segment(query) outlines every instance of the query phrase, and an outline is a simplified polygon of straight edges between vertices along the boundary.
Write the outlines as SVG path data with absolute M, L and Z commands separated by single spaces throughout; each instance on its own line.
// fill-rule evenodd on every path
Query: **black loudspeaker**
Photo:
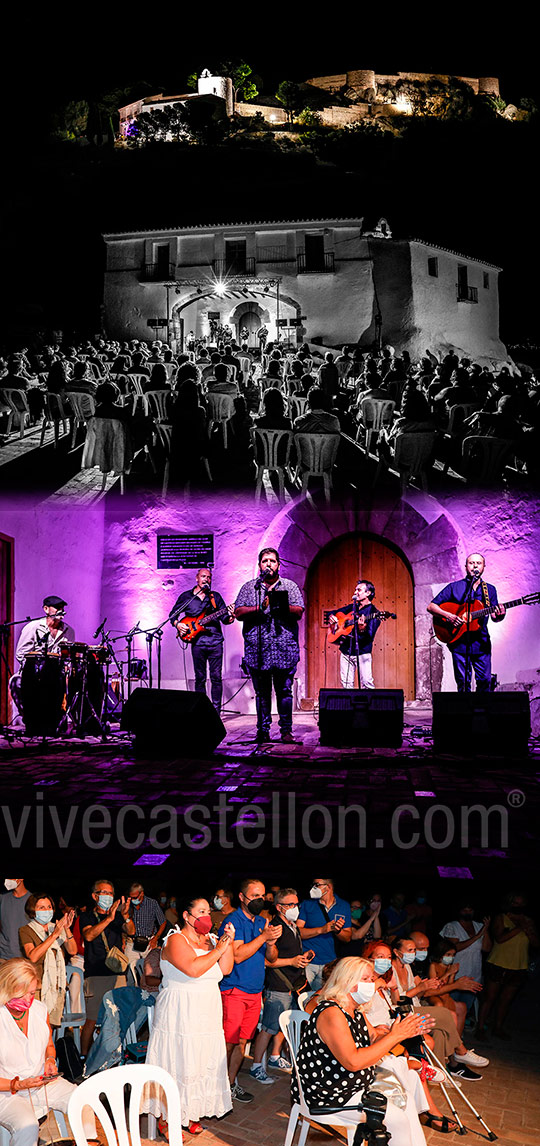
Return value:
M 319 693 L 319 725 L 321 746 L 346 746 L 398 747 L 402 744 L 404 699 L 402 689 L 343 689 L 321 689 Z
M 154 757 L 166 755 L 181 756 L 200 756 L 213 752 L 226 735 L 224 724 L 207 696 L 194 692 L 170 689 L 148 689 L 140 687 L 134 690 L 124 705 L 121 724 L 122 729 L 135 732 L 135 749 L 138 754 Z
M 528 754 L 528 742 L 531 731 L 530 706 L 529 694 L 524 691 L 492 693 L 433 693 L 433 720 L 432 729 L 435 752 L 449 752 L 461 755 L 490 755 L 519 756 Z

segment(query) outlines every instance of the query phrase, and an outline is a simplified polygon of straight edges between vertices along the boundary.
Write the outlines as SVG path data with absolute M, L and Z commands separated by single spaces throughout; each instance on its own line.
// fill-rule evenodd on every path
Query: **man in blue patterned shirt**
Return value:
M 292 688 L 296 666 L 299 659 L 298 622 L 304 610 L 302 593 L 295 582 L 279 576 L 279 554 L 274 548 L 264 548 L 259 555 L 259 577 L 246 583 L 241 587 L 235 605 L 235 616 L 242 621 L 245 646 L 245 662 L 250 671 L 256 694 L 257 722 L 257 743 L 262 744 L 270 741 L 272 693 L 273 684 L 277 704 L 282 742 L 293 743 L 292 724 Z

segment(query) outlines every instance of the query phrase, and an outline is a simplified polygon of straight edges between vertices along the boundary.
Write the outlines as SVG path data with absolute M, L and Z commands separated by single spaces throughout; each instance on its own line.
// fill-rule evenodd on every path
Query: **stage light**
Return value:
M 217 283 L 215 288 L 215 292 L 218 297 L 223 297 L 225 293 L 225 287 L 224 285 L 221 281 Z
M 133 866 L 158 866 L 162 864 L 170 857 L 170 853 L 164 854 L 157 854 L 154 853 L 150 854 L 143 854 L 134 862 Z

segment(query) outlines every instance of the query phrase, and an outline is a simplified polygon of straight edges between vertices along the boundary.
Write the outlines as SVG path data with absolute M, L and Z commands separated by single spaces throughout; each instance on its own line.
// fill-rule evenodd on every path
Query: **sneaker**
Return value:
M 291 731 L 286 731 L 281 734 L 281 742 L 283 743 L 292 744 L 296 743 L 294 735 Z
M 260 1065 L 251 1069 L 249 1073 L 252 1078 L 263 1085 L 273 1085 L 275 1081 L 274 1079 L 268 1076 L 262 1065 Z
M 248 1103 L 252 1101 L 254 1097 L 254 1095 L 246 1091 L 236 1082 L 231 1087 L 231 1097 L 236 1100 L 242 1103 Z
M 467 1081 L 478 1081 L 484 1076 L 470 1069 L 467 1065 L 460 1063 L 453 1064 L 449 1063 L 446 1068 L 448 1072 L 454 1076 L 457 1076 Z
M 490 1061 L 489 1059 L 475 1053 L 474 1048 L 470 1048 L 464 1055 L 460 1055 L 454 1052 L 454 1057 L 457 1062 L 461 1062 L 473 1067 L 487 1067 Z
M 269 1068 L 284 1071 L 288 1073 L 292 1073 L 292 1067 L 289 1061 L 282 1056 L 270 1056 L 268 1059 L 268 1064 Z

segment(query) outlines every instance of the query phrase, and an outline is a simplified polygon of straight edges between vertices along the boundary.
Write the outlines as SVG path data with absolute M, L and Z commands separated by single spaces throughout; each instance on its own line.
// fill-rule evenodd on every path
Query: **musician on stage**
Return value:
M 22 672 L 28 653 L 38 652 L 59 655 L 61 644 L 74 641 L 75 635 L 73 627 L 66 623 L 63 619 L 67 603 L 58 595 L 48 595 L 43 600 L 44 618 L 28 622 L 22 629 L 17 644 L 15 654 Z M 15 672 L 9 682 L 10 692 L 18 713 L 22 713 L 21 680 L 21 672 Z
M 195 675 L 195 691 L 206 695 L 207 665 L 210 677 L 212 703 L 219 714 L 221 709 L 222 697 L 222 669 L 224 640 L 221 625 L 230 625 L 235 621 L 233 605 L 227 606 L 222 596 L 211 589 L 212 573 L 209 568 L 202 568 L 197 571 L 194 589 L 183 592 L 178 598 L 169 615 L 172 624 L 178 631 L 180 637 L 186 637 L 189 633 L 189 626 L 181 620 L 185 617 L 196 618 L 202 615 L 207 619 L 214 613 L 223 610 L 222 616 L 206 623 L 202 632 L 198 634 L 190 644 Z
M 371 689 L 375 687 L 372 670 L 372 650 L 374 638 L 381 622 L 381 618 L 372 615 L 376 612 L 372 603 L 375 593 L 375 586 L 369 581 L 359 580 L 354 590 L 351 603 L 335 608 L 329 618 L 330 626 L 338 625 L 337 612 L 352 616 L 353 626 L 350 635 L 341 637 L 337 642 L 340 652 L 340 675 L 342 688 L 354 688 L 355 674 L 358 669 L 360 688 Z
M 464 632 L 458 640 L 450 645 L 453 663 L 453 669 L 458 692 L 471 692 L 473 668 L 477 692 L 489 692 L 491 687 L 491 643 L 488 628 L 489 615 L 496 622 L 503 621 L 506 611 L 504 606 L 498 604 L 497 591 L 494 586 L 484 581 L 485 558 L 480 553 L 472 553 L 466 559 L 465 578 L 449 584 L 437 594 L 427 608 L 431 614 L 448 621 L 455 628 L 463 623 L 462 619 L 444 608 L 445 604 L 465 605 L 470 601 L 479 601 L 482 607 L 490 607 L 490 613 L 478 619 L 479 628 Z
M 49 595 L 43 599 L 43 610 L 45 617 L 35 621 L 31 621 L 23 627 L 16 648 L 16 658 L 22 666 L 26 657 L 29 652 L 39 652 L 58 653 L 60 644 L 73 641 L 75 637 L 74 629 L 68 624 L 63 619 L 67 603 L 57 595 Z
M 259 577 L 245 583 L 239 591 L 235 605 L 235 616 L 242 621 L 245 646 L 245 660 L 255 688 L 257 716 L 257 741 L 260 745 L 269 742 L 272 719 L 272 685 L 275 692 L 282 743 L 293 743 L 292 722 L 293 703 L 292 690 L 296 666 L 299 660 L 298 623 L 304 610 L 303 595 L 295 582 L 281 577 L 279 572 L 280 562 L 277 550 L 265 547 L 259 554 Z

